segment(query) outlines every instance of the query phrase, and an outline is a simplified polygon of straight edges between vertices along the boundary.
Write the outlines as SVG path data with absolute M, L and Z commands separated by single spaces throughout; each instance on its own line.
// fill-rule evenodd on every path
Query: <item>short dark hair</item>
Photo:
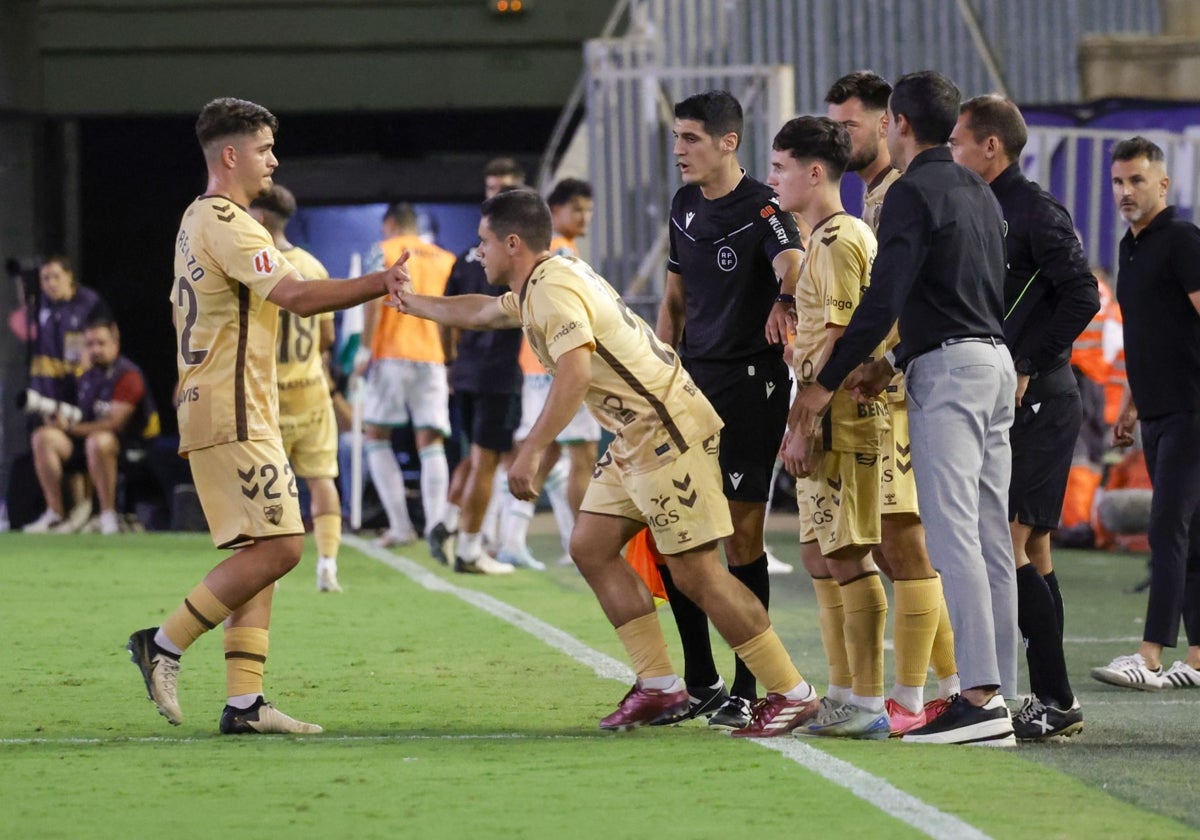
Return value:
M 280 221 L 285 222 L 293 216 L 297 209 L 296 199 L 290 190 L 279 184 L 273 184 L 270 190 L 252 201 L 250 206 L 264 211 L 277 217 Z
M 879 111 L 886 110 L 892 90 L 891 86 L 883 77 L 871 70 L 859 70 L 845 75 L 835 81 L 826 94 L 824 101 L 829 104 L 840 105 L 852 98 L 858 98 L 867 109 Z
M 1120 141 L 1114 145 L 1111 155 L 1111 162 L 1122 161 L 1129 161 L 1145 156 L 1150 163 L 1166 161 L 1163 149 L 1153 142 L 1142 136 L 1138 135 L 1128 139 Z
M 786 122 L 773 139 L 773 150 L 787 152 L 795 159 L 816 159 L 824 163 L 832 181 L 836 181 L 844 174 L 851 156 L 852 143 L 847 129 L 838 122 L 823 116 L 800 116 Z
M 528 188 L 520 188 L 498 193 L 481 204 L 481 213 L 494 233 L 500 238 L 515 233 L 534 252 L 539 253 L 548 249 L 552 236 L 552 223 L 549 207 L 537 192 Z
M 593 198 L 593 190 L 591 184 L 585 180 L 574 178 L 566 178 L 559 181 L 551 191 L 547 198 L 547 204 L 552 208 L 566 204 L 578 197 L 589 199 Z
M 384 221 L 391 219 L 396 226 L 403 229 L 412 229 L 417 227 L 418 219 L 415 209 L 411 204 L 403 202 L 390 204 L 387 208 L 383 217 Z
M 976 141 L 980 142 L 990 136 L 998 137 L 1006 155 L 1011 161 L 1018 158 L 1027 142 L 1028 132 L 1025 121 L 1019 109 L 1011 99 L 998 94 L 986 94 L 969 99 L 960 106 L 960 113 L 968 116 L 967 126 Z
M 254 134 L 263 127 L 269 127 L 273 133 L 278 132 L 278 120 L 267 108 L 246 100 L 226 97 L 213 100 L 202 109 L 195 128 L 197 138 L 201 146 L 205 147 L 214 140 L 233 135 Z
M 119 328 L 115 319 L 108 312 L 98 312 L 90 317 L 85 326 L 85 330 L 106 328 L 115 334 L 119 334 Z
M 959 89 L 950 79 L 935 71 L 920 71 L 902 76 L 895 84 L 890 100 L 890 106 L 893 116 L 904 116 L 912 128 L 915 139 L 923 145 L 938 145 L 947 143 L 957 121 L 961 97 Z
M 39 265 L 39 269 L 51 263 L 56 263 L 68 274 L 74 275 L 74 269 L 70 258 L 61 253 L 53 253 L 41 259 Z
M 492 159 L 485 165 L 483 173 L 485 178 L 495 176 L 511 176 L 522 182 L 526 179 L 526 170 L 518 161 L 510 157 L 498 157 Z
M 737 133 L 739 146 L 743 135 L 744 125 L 743 110 L 738 100 L 729 91 L 713 90 L 691 96 L 674 105 L 674 118 L 679 119 L 689 119 L 701 122 L 705 132 L 714 137 L 722 137 L 730 133 Z

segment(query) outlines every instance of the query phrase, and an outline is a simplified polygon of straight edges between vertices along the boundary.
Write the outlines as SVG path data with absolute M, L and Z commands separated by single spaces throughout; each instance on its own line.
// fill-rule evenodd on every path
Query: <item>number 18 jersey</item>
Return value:
M 268 232 L 245 209 L 224 196 L 202 196 L 192 203 L 183 216 L 175 247 L 175 277 L 172 294 L 177 341 L 179 380 L 176 403 L 182 453 L 234 441 L 258 440 L 279 437 L 275 355 L 279 307 L 265 300 L 279 281 L 294 270 L 274 245 Z
M 628 308 L 615 290 L 583 261 L 571 256 L 553 256 L 538 264 L 518 296 L 510 291 L 499 299 L 504 310 L 520 318 L 532 351 L 552 374 L 559 358 L 568 351 L 585 345 L 593 348 L 591 380 L 584 400 L 601 425 L 616 436 L 608 450 L 624 473 L 637 474 L 656 469 L 719 431 L 723 423 L 707 399 L 701 394 L 673 351 L 656 338 L 648 324 Z

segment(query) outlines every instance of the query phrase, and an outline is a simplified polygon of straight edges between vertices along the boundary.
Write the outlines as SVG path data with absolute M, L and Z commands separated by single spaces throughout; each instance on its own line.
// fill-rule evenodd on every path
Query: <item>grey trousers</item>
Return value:
M 955 638 L 955 650 L 962 688 L 999 685 L 1001 694 L 1016 696 L 1018 642 L 1016 576 L 1007 512 L 1011 462 L 1009 435 L 1015 412 L 1016 375 L 1008 348 L 980 342 L 963 342 L 947 345 L 914 358 L 906 369 L 913 466 L 916 476 L 919 505 L 932 565 L 940 572 Z

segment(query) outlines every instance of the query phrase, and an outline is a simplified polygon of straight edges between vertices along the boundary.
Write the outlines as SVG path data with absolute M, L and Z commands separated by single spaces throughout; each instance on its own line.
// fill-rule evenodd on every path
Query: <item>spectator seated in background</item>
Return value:
M 78 380 L 79 420 L 72 422 L 60 411 L 46 418 L 46 422 L 33 433 L 32 442 L 35 470 L 48 507 L 41 517 L 24 530 L 33 533 L 71 533 L 83 527 L 90 512 L 90 500 L 85 515 L 65 517 L 61 480 L 65 472 L 86 470 L 94 485 L 100 508 L 99 527 L 102 534 L 114 534 L 121 530 L 115 506 L 119 455 L 132 449 L 140 449 L 146 440 L 159 434 L 159 417 L 139 366 L 120 354 L 119 332 L 116 324 L 106 315 L 90 321 L 83 333 L 84 345 L 91 365 Z

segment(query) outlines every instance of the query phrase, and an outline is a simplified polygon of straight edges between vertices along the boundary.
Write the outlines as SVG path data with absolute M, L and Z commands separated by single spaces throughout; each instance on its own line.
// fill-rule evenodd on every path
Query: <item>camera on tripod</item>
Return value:
M 68 426 L 74 425 L 82 420 L 82 411 L 78 406 L 52 399 L 32 389 L 28 389 L 17 395 L 16 406 L 29 414 L 38 414 L 45 418 L 49 418 L 56 415 L 62 419 Z

